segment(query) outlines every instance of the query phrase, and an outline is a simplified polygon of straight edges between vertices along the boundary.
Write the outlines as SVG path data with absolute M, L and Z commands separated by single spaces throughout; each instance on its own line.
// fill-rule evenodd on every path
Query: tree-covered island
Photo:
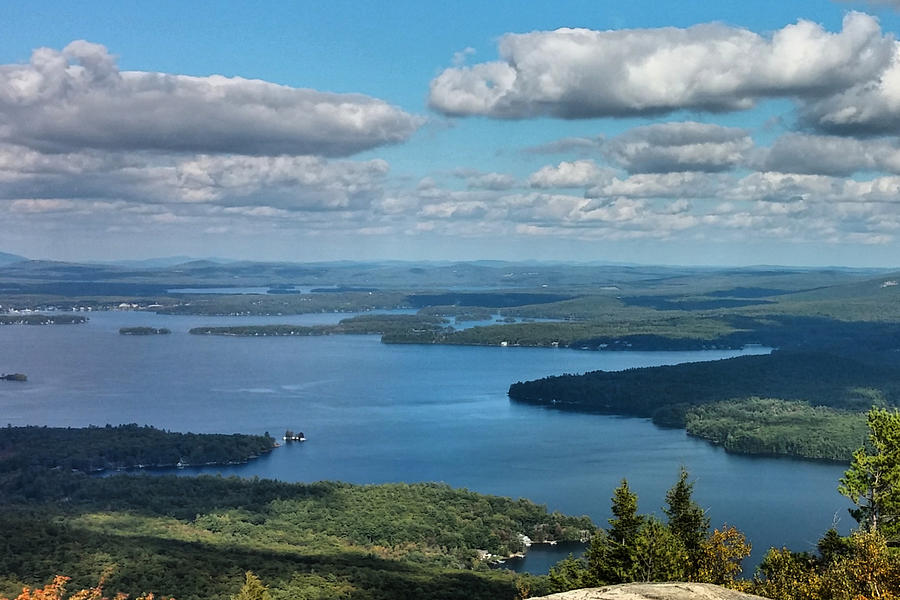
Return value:
M 140 336 L 153 335 L 166 335 L 171 333 L 171 330 L 167 328 L 158 328 L 143 326 L 138 327 L 124 327 L 119 329 L 119 334 L 124 335 Z

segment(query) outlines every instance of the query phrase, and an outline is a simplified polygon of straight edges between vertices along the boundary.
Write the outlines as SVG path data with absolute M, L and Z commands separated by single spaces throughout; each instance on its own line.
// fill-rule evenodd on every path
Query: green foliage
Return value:
M 113 469 L 172 466 L 190 464 L 226 464 L 243 462 L 272 450 L 275 440 L 269 436 L 178 433 L 163 431 L 152 427 L 131 424 L 115 426 L 81 428 L 11 427 L 0 428 L 0 473 L 19 471 L 34 468 L 51 468 L 92 472 Z
M 854 451 L 865 438 L 866 427 L 864 414 L 844 411 L 821 406 L 812 407 L 808 403 L 767 398 L 752 397 L 687 408 L 685 423 L 688 434 L 722 446 L 730 452 L 752 454 L 791 455 L 825 460 L 848 461 Z
M 770 355 L 745 356 L 724 360 L 634 369 L 617 372 L 594 371 L 581 375 L 554 376 L 510 385 L 509 394 L 513 400 L 565 409 L 651 417 L 660 425 L 687 426 L 689 433 L 723 445 L 729 451 L 750 453 L 783 454 L 847 461 L 864 434 L 863 417 L 858 412 L 870 408 L 873 403 L 896 403 L 900 397 L 900 368 L 896 365 L 861 361 L 834 354 L 806 352 L 775 352 Z
M 784 548 L 770 550 L 759 567 L 758 574 L 748 589 L 754 593 L 776 600 L 897 600 L 900 596 L 900 554 L 896 548 L 890 548 L 879 531 L 859 531 L 840 539 L 841 552 L 813 554 L 792 552 Z
M 900 537 L 900 411 L 874 408 L 868 413 L 869 443 L 854 452 L 850 467 L 840 481 L 839 491 L 858 507 L 850 512 L 865 531 L 881 531 L 891 539 Z
M 740 531 L 728 527 L 708 533 L 709 522 L 701 508 L 692 499 L 693 484 L 689 482 L 687 472 L 682 468 L 678 482 L 667 492 L 667 506 L 664 510 L 669 522 L 664 523 L 652 516 L 642 515 L 637 512 L 637 497 L 625 481 L 614 491 L 610 527 L 594 536 L 584 558 L 579 561 L 570 557 L 552 569 L 548 578 L 553 591 L 561 591 L 582 587 L 633 582 L 685 580 L 721 584 L 734 584 L 742 559 L 749 555 L 750 548 Z
M 587 517 L 571 518 L 524 500 L 487 496 L 438 484 L 360 486 L 338 483 L 291 484 L 259 479 L 125 475 L 99 478 L 52 467 L 66 456 L 59 448 L 68 440 L 78 452 L 73 460 L 92 453 L 96 442 L 105 449 L 103 457 L 129 455 L 129 438 L 167 442 L 166 432 L 133 426 L 58 431 L 45 428 L 6 428 L 9 443 L 0 452 L 6 459 L 0 477 L 0 594 L 14 594 L 24 584 L 37 584 L 60 572 L 71 575 L 76 585 L 87 587 L 112 568 L 105 589 L 128 593 L 148 590 L 185 600 L 230 596 L 244 586 L 235 598 L 261 597 L 263 580 L 272 600 L 295 598 L 340 598 L 391 599 L 400 597 L 514 599 L 518 589 L 549 591 L 545 579 L 494 571 L 477 558 L 476 548 L 500 555 L 522 550 L 521 533 L 537 541 L 585 539 L 596 529 Z M 217 436 L 173 437 L 197 449 L 218 440 Z M 247 569 L 258 575 L 258 580 L 246 578 Z
M 655 518 L 649 517 L 635 540 L 634 545 L 632 564 L 628 580 L 648 582 L 661 581 L 675 581 L 687 578 L 687 572 L 691 564 L 682 541 L 676 536 L 672 529 Z
M 666 493 L 666 506 L 662 509 L 668 520 L 668 524 L 672 534 L 679 540 L 693 562 L 696 562 L 697 557 L 704 539 L 708 533 L 710 521 L 705 512 L 692 498 L 694 484 L 688 480 L 688 471 L 682 466 L 677 483 Z
M 252 571 L 247 571 L 245 575 L 245 582 L 238 593 L 230 598 L 233 600 L 272 600 L 272 597 L 265 585 L 262 582 Z

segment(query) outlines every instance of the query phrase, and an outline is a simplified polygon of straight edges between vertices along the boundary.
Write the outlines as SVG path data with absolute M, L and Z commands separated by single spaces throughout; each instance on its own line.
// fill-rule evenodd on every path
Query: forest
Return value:
M 238 591 L 246 570 L 252 570 L 278 590 L 278 597 L 355 598 L 437 597 L 443 598 L 515 598 L 518 583 L 544 580 L 491 569 L 475 550 L 503 556 L 524 550 L 522 534 L 536 541 L 589 539 L 597 530 L 587 517 L 568 517 L 528 501 L 483 495 L 434 483 L 361 486 L 334 482 L 298 484 L 259 479 L 132 474 L 95 477 L 71 470 L 60 448 L 82 449 L 74 465 L 89 455 L 133 458 L 131 437 L 141 437 L 147 442 L 158 438 L 156 430 L 128 426 L 80 429 L 7 428 L 0 456 L 7 456 L 0 471 L 0 596 L 15 596 L 23 585 L 38 585 L 61 573 L 72 578 L 72 587 L 93 587 L 106 573 L 105 590 L 110 593 L 153 594 L 187 600 L 227 596 Z M 203 456 L 206 448 L 223 445 L 231 437 L 204 434 L 179 438 L 179 451 L 188 456 Z M 231 459 L 240 454 L 231 447 Z M 103 437 L 102 449 L 94 443 Z
M 50 469 L 91 473 L 113 469 L 127 469 L 149 467 L 172 467 L 179 465 L 228 464 L 241 463 L 271 451 L 276 441 L 270 435 L 176 433 L 134 424 L 127 425 L 80 428 L 61 428 L 30 426 L 0 428 L 0 473 Z
M 36 586 L 54 599 L 52 586 L 68 583 L 74 588 L 94 589 L 93 598 L 123 593 L 192 599 L 237 596 L 248 585 L 255 585 L 273 600 L 293 598 L 350 599 L 427 598 L 518 599 L 570 589 L 634 581 L 697 581 L 717 584 L 779 600 L 869 600 L 893 598 L 900 589 L 900 553 L 887 543 L 900 532 L 900 413 L 876 408 L 867 414 L 868 441 L 856 451 L 838 489 L 857 506 L 851 512 L 859 527 L 848 536 L 824 531 L 815 553 L 771 548 L 754 575 L 742 574 L 742 562 L 751 549 L 740 529 L 724 524 L 713 529 L 704 509 L 692 499 L 694 483 L 683 468 L 666 494 L 661 517 L 638 511 L 638 496 L 625 479 L 612 493 L 609 526 L 599 530 L 585 517 L 568 517 L 529 502 L 479 494 L 435 483 L 362 486 L 331 482 L 296 484 L 257 479 L 124 475 L 99 478 L 52 468 L 0 472 L 0 596 L 14 598 L 23 587 Z M 522 549 L 522 533 L 536 540 L 591 540 L 584 557 L 561 560 L 546 576 L 519 575 L 490 568 L 479 556 L 479 550 L 502 555 Z
M 768 355 L 744 356 L 723 360 L 606 372 L 602 371 L 548 377 L 532 381 L 513 383 L 509 389 L 509 397 L 515 401 L 543 405 L 559 409 L 648 417 L 661 426 L 687 428 L 689 433 L 722 445 L 729 451 L 756 454 L 784 454 L 812 458 L 847 461 L 863 438 L 863 413 L 873 406 L 896 405 L 900 399 L 900 366 L 882 361 L 857 359 L 831 353 L 776 351 Z

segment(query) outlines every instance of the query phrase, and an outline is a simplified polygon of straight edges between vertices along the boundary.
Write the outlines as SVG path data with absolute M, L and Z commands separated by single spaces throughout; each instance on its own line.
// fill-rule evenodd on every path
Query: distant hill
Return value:
M 4 265 L 29 260 L 25 257 L 8 253 L 0 252 L 0 265 Z

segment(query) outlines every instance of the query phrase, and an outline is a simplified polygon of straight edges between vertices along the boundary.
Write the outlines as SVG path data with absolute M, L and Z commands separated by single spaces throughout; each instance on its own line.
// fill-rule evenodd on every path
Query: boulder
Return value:
M 530 600 L 763 600 L 761 597 L 732 590 L 711 584 L 673 582 L 675 583 L 635 583 L 575 590 L 532 599 Z

